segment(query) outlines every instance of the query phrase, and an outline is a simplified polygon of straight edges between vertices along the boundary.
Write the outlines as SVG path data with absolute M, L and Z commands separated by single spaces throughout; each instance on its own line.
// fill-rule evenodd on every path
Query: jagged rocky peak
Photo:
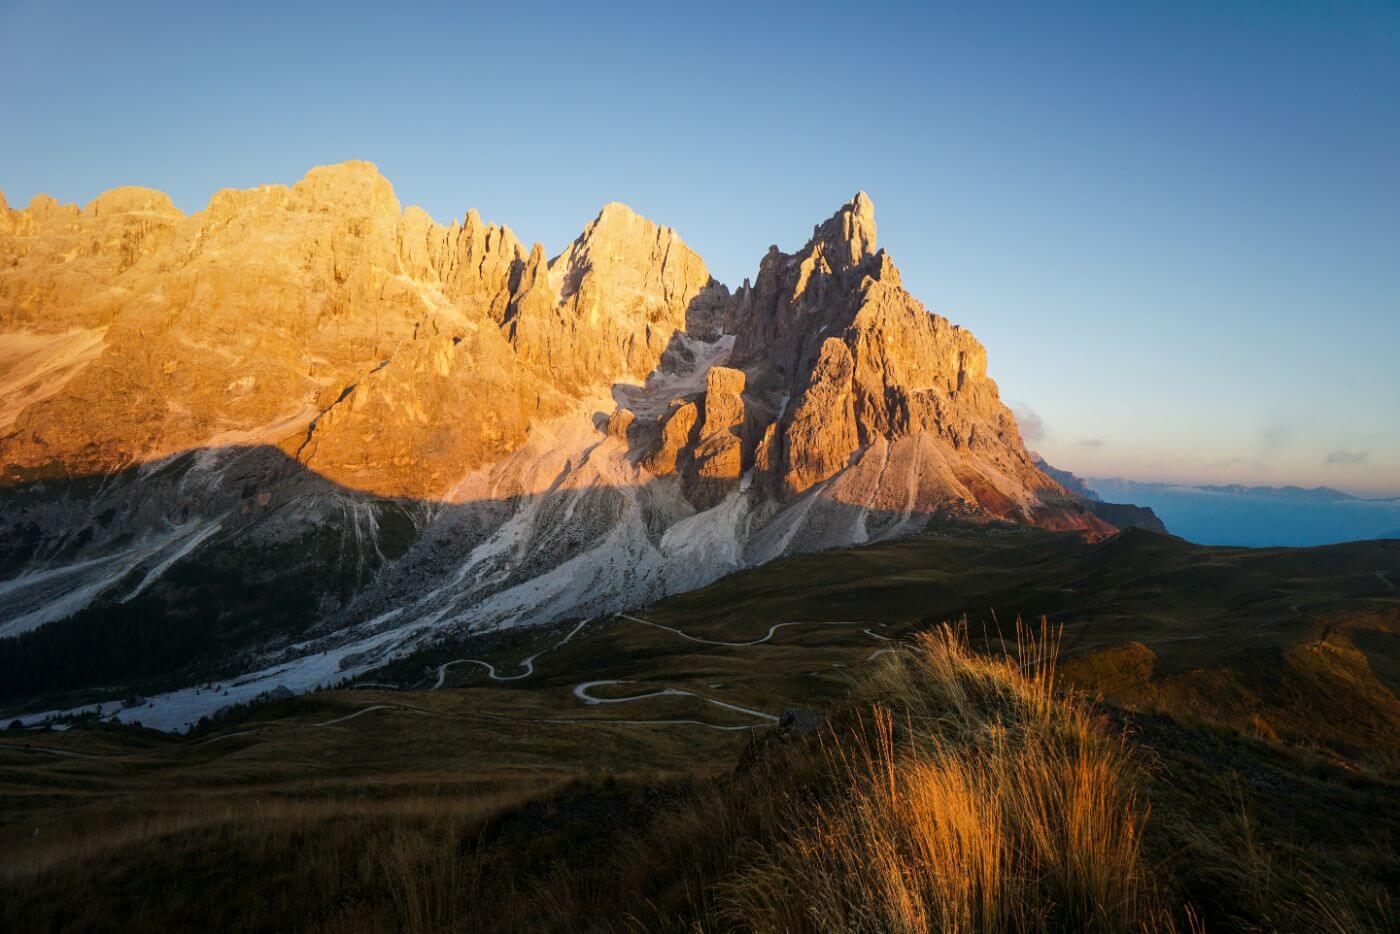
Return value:
M 703 260 L 683 242 L 674 229 L 656 224 L 619 202 L 609 202 L 570 245 L 550 263 L 551 280 L 560 298 L 570 305 L 577 316 L 595 324 L 606 315 L 639 311 L 653 318 L 683 324 L 684 305 L 712 281 Z M 599 291 L 580 295 L 587 277 Z
M 970 333 L 933 314 L 904 289 L 898 270 L 886 252 L 877 250 L 873 202 L 862 192 L 814 229 L 812 239 L 794 255 L 770 249 L 754 281 L 732 296 L 724 328 L 736 337 L 728 365 L 746 372 L 749 421 L 741 443 L 725 454 L 735 459 L 734 481 L 752 467 L 758 488 L 785 502 L 817 488 L 833 489 L 856 480 L 872 457 L 880 460 L 879 479 L 864 478 L 865 492 L 896 496 L 893 486 L 904 483 L 905 512 L 965 514 L 1100 531 L 1103 525 L 1034 466 L 1025 452 L 1014 420 L 987 374 L 985 349 Z M 702 445 L 686 417 L 686 443 L 674 424 L 662 433 L 665 463 L 685 473 L 696 505 L 712 502 L 724 474 L 712 469 L 704 484 L 696 483 Z M 696 403 L 708 408 L 710 388 Z
M 874 204 L 865 191 L 860 191 L 828 220 L 814 228 L 813 242 L 821 245 L 829 262 L 836 268 L 856 268 L 876 252 L 877 234 Z
M 582 233 L 549 266 L 550 283 L 560 300 L 560 313 L 566 337 L 559 349 L 567 348 L 577 362 L 573 379 L 576 386 L 627 377 L 639 381 L 654 369 L 672 338 L 685 331 L 692 306 L 703 307 L 715 285 L 703 260 L 669 227 L 659 226 L 619 202 L 608 203 Z
M 822 341 L 848 327 L 856 312 L 856 289 L 865 276 L 897 275 L 887 257 L 876 251 L 876 227 L 873 201 L 862 191 L 828 219 L 814 227 L 812 237 L 800 251 L 788 255 L 773 246 L 762 260 L 756 278 L 737 292 L 726 314 L 725 331 L 737 335 L 733 359 L 748 365 L 763 361 L 772 366 L 779 378 L 792 385 L 815 365 Z
M 442 226 L 418 208 L 401 209 L 391 186 L 369 162 L 314 168 L 297 184 L 218 193 L 205 211 L 185 217 L 157 191 L 118 188 L 80 212 L 38 201 L 0 237 L 0 251 L 15 259 L 0 270 L 0 312 L 8 328 L 74 336 L 44 338 L 25 362 L 38 375 L 0 404 L 10 428 L 0 438 L 5 467 L 22 475 L 99 473 L 221 443 L 268 443 L 345 487 L 386 495 L 434 498 L 465 472 L 516 452 L 533 420 L 550 418 L 617 383 L 643 384 L 667 350 L 694 361 L 689 337 L 734 336 L 725 364 L 691 400 L 639 426 L 656 446 L 639 461 L 656 474 L 679 472 L 695 506 L 713 504 L 748 471 L 779 499 L 795 497 L 857 466 L 871 451 L 902 438 L 936 438 L 952 474 L 930 491 L 1027 522 L 1045 479 L 1027 460 L 1014 423 L 986 374 L 985 352 L 970 334 L 929 313 L 905 291 L 891 259 L 876 247 L 875 207 L 862 192 L 820 224 L 799 252 L 764 256 L 754 285 L 730 297 L 676 232 L 611 202 L 553 262 L 538 243 L 527 253 L 516 236 L 469 211 L 461 225 Z

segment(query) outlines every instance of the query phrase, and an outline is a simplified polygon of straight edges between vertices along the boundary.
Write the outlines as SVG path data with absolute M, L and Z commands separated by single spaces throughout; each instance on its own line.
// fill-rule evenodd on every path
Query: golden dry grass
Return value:
M 1136 792 L 1133 755 L 1123 739 L 1102 727 L 1088 703 L 1055 687 L 1053 638 L 1021 638 L 1015 652 L 992 658 L 970 651 L 964 628 L 945 627 L 920 635 L 858 690 L 874 711 L 825 739 L 822 754 L 839 790 L 813 803 L 792 796 L 792 834 L 759 854 L 724 890 L 724 914 L 735 926 L 766 931 L 975 932 L 1042 929 L 1163 930 L 1174 923 L 1141 852 L 1147 809 Z

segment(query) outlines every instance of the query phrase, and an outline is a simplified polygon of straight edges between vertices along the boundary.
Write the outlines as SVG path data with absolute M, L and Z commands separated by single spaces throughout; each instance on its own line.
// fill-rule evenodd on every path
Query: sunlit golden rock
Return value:
M 825 498 L 865 498 L 845 506 L 906 517 L 966 513 L 1065 527 L 1099 528 L 1028 459 L 1013 419 L 987 375 L 985 350 L 969 333 L 930 313 L 902 287 L 898 270 L 877 244 L 874 204 L 861 192 L 821 225 L 795 255 L 769 250 L 754 281 L 731 296 L 676 234 L 613 202 L 554 260 L 470 211 L 461 223 L 442 226 L 417 207 L 403 208 L 373 164 L 350 162 L 313 169 L 299 183 L 218 192 L 203 211 L 186 217 L 159 191 L 115 188 L 80 209 L 40 195 L 23 211 L 0 205 L 0 464 L 9 480 L 108 473 L 187 450 L 267 444 L 347 489 L 406 499 L 438 500 L 466 474 L 521 450 L 535 425 L 568 413 L 620 385 L 642 386 L 657 368 L 693 372 L 692 389 L 667 411 L 638 419 L 622 405 L 598 427 L 636 450 L 637 461 L 650 477 L 680 476 L 684 496 L 699 510 L 717 504 L 753 472 L 755 493 L 780 504 L 826 483 Z M 716 365 L 697 370 L 700 346 Z
M 103 473 L 184 450 L 219 444 L 272 444 L 348 487 L 386 495 L 433 497 L 468 470 L 518 447 L 532 418 L 553 416 L 577 396 L 624 376 L 646 375 L 685 318 L 687 306 L 711 281 L 704 265 L 669 228 L 659 228 L 620 205 L 609 205 L 551 268 L 538 244 L 528 255 L 508 228 L 484 224 L 473 210 L 461 225 L 440 226 L 419 208 L 401 209 L 389 183 L 367 162 L 317 167 L 295 185 L 218 192 L 204 211 L 185 218 L 160 192 L 125 187 L 105 194 L 80 211 L 41 196 L 27 210 L 0 213 L 0 321 L 15 358 L 28 368 L 0 373 L 0 407 L 13 427 L 0 439 L 0 462 L 11 477 Z M 4 375 L 36 373 L 13 388 Z

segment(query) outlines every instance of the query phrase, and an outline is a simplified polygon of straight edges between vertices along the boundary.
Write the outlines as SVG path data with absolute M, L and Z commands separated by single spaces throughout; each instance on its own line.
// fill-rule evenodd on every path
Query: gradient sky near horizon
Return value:
M 679 233 L 731 287 L 752 274 L 770 242 L 791 251 L 859 188 L 872 195 L 883 244 L 917 297 L 982 339 L 1004 398 L 1018 410 L 1029 445 L 1080 475 L 1177 481 L 1328 485 L 1364 495 L 1400 495 L 1400 2 L 1142 2 L 987 4 L 357 4 L 0 1 L 0 188 L 17 208 L 39 191 L 82 204 L 109 187 L 134 183 L 166 190 L 184 211 L 200 210 L 216 189 L 295 181 L 311 166 L 353 158 L 375 161 L 401 198 L 447 223 L 472 207 L 556 254 L 608 200 L 620 200 Z

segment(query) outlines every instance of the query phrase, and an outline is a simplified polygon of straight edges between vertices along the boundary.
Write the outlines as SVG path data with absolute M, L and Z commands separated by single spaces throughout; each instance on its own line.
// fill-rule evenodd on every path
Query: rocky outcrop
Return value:
M 704 418 L 694 446 L 686 488 L 688 499 L 700 509 L 706 509 L 715 504 L 737 485 L 751 461 L 749 430 L 743 396 L 746 379 L 743 371 L 721 366 L 712 366 L 707 373 L 704 397 Z
M 734 297 L 725 318 L 725 331 L 736 336 L 733 360 L 737 365 L 772 370 L 781 382 L 790 387 L 801 382 L 815 363 L 825 338 L 839 336 L 855 317 L 856 288 L 876 262 L 874 208 L 869 198 L 862 192 L 824 223 L 814 227 L 812 239 L 797 254 L 783 254 L 773 245 L 762 261 L 752 287 L 747 279 Z
M 802 388 L 784 429 L 780 473 L 781 487 L 787 495 L 798 494 L 844 469 L 861 446 L 860 428 L 857 422 L 853 384 L 855 365 L 850 349 L 840 338 L 827 339 L 806 383 Z
M 698 509 L 710 508 L 752 474 L 752 490 L 768 499 L 770 512 L 811 492 L 823 502 L 817 512 L 848 512 L 851 518 L 831 520 L 858 538 L 895 514 L 891 528 L 905 530 L 913 517 L 1011 521 L 1105 534 L 1111 527 L 1036 467 L 1023 447 L 1013 416 L 1000 401 L 995 383 L 987 376 L 986 352 L 971 334 L 928 311 L 904 289 L 897 267 L 877 246 L 873 204 L 862 192 L 814 231 L 804 248 L 791 256 L 770 248 L 754 284 L 747 283 L 730 298 L 723 328 L 734 337 L 726 366 L 709 372 L 727 374 L 686 399 L 705 423 L 697 429 L 689 409 L 675 407 L 659 416 L 642 464 L 655 475 L 679 474 L 686 497 Z M 685 368 L 687 350 L 667 351 L 666 366 Z M 880 458 L 840 483 L 831 483 L 869 458 Z
M 0 440 L 0 461 L 10 479 L 105 472 L 204 447 L 255 442 L 275 445 L 334 482 L 380 496 L 438 497 L 463 473 L 517 451 L 534 420 L 556 417 L 597 386 L 644 379 L 667 354 L 690 354 L 677 334 L 734 335 L 728 363 L 688 400 L 649 422 L 652 442 L 642 461 L 654 474 L 680 473 L 693 506 L 712 505 L 753 469 L 758 487 L 790 500 L 837 476 L 883 441 L 935 437 L 952 468 L 913 505 L 921 512 L 977 510 L 999 518 L 1097 530 L 1093 517 L 1032 465 L 986 371 L 985 351 L 971 335 L 928 311 L 903 289 L 898 270 L 878 245 L 873 203 L 862 193 L 813 230 L 812 239 L 794 255 L 769 250 L 755 280 L 730 297 L 674 232 L 610 203 L 554 261 L 470 211 L 462 223 L 440 226 L 418 208 L 401 209 L 391 187 L 368 162 L 316 168 L 297 184 L 218 193 L 204 212 L 186 217 L 157 191 L 117 188 L 80 210 L 40 197 L 26 211 L 3 210 L 0 320 L 35 376 L 5 387 L 11 426 Z
M 690 449 L 693 442 L 695 427 L 699 418 L 699 410 L 696 403 L 677 400 L 675 406 L 659 419 L 660 429 L 658 446 L 642 460 L 642 466 L 654 475 L 665 475 L 677 472 L 693 458 Z

